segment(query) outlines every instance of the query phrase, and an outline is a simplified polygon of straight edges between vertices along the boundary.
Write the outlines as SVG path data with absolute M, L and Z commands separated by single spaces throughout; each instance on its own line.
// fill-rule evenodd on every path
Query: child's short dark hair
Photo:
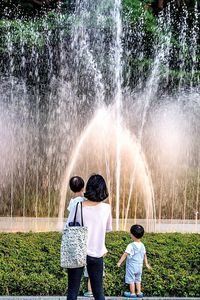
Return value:
M 84 181 L 81 177 L 77 176 L 74 176 L 70 178 L 69 184 L 70 188 L 74 193 L 79 192 L 84 188 Z
M 97 174 L 96 174 L 94 175 L 93 175 L 89 178 L 87 183 L 86 186 L 86 191 L 84 195 L 86 199 L 96 202 L 100 202 L 104 200 L 109 196 L 105 180 L 104 179 L 101 175 Z
M 133 225 L 130 229 L 131 234 L 136 238 L 138 239 L 142 238 L 142 237 L 144 234 L 144 228 L 140 225 L 134 224 L 136 225 Z

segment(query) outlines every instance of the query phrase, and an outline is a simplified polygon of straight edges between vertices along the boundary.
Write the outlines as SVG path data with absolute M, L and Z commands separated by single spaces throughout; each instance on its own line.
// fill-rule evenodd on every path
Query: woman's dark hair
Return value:
M 135 224 L 135 225 L 132 226 L 130 230 L 131 234 L 136 238 L 139 239 L 144 235 L 144 228 L 140 225 Z
M 104 179 L 101 175 L 95 174 L 97 175 L 92 175 L 88 180 L 87 184 L 86 185 L 86 191 L 83 196 L 89 200 L 96 202 L 100 202 L 104 200 L 109 196 L 105 180 Z
M 74 192 L 74 193 L 79 192 L 84 188 L 84 181 L 81 177 L 77 176 L 75 176 L 71 178 L 69 182 L 70 189 Z

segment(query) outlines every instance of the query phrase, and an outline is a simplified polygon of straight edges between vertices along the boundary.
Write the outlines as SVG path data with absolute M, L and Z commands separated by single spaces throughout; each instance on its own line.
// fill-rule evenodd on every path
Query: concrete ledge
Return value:
M 0 300 L 66 300 L 66 296 L 0 296 Z M 142 299 L 147 300 L 187 300 L 200 300 L 200 297 L 145 297 Z M 110 296 L 106 297 L 106 300 L 126 300 L 130 299 L 131 300 L 131 298 L 123 297 L 108 297 Z M 92 297 L 78 297 L 78 300 L 94 300 L 94 298 Z
M 57 218 L 50 218 L 20 217 L 0 217 L 0 232 L 31 232 L 29 231 L 38 232 L 62 231 L 65 223 L 67 219 L 60 220 Z M 174 232 L 191 233 L 193 232 L 200 233 L 200 220 L 198 219 L 187 220 L 175 219 L 167 219 L 157 220 L 151 219 L 153 220 L 149 220 L 149 225 L 148 232 Z M 136 222 L 132 219 L 127 219 L 127 230 L 129 231 L 130 226 Z M 137 222 L 142 225 L 146 229 L 146 219 L 137 219 Z M 123 221 L 121 218 L 119 221 L 119 228 L 123 231 Z M 116 224 L 115 220 L 113 218 L 113 230 L 115 230 Z

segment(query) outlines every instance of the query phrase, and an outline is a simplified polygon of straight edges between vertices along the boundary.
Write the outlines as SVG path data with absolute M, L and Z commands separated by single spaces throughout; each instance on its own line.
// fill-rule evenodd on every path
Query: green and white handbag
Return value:
M 61 253 L 60 257 L 61 261 L 61 267 L 66 268 L 77 268 L 82 267 L 86 265 L 87 247 L 87 236 L 88 232 L 87 227 L 84 227 L 83 221 L 82 206 L 82 202 L 78 203 L 77 203 L 73 222 L 70 222 L 65 228 L 63 232 L 61 243 Z M 76 221 L 78 207 L 80 204 L 81 212 L 81 224 L 77 222 Z

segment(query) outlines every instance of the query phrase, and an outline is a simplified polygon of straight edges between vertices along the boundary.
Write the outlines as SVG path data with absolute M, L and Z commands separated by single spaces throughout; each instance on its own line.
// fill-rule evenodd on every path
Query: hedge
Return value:
M 52 232 L 54 233 L 34 233 L 0 234 L 0 295 L 19 295 L 23 296 L 27 295 L 65 295 L 67 290 L 67 272 L 60 268 L 59 261 L 60 244 L 61 234 Z M 200 234 L 181 234 L 177 233 L 165 234 L 150 234 L 145 234 L 144 240 L 152 270 L 150 271 L 144 268 L 143 277 L 143 291 L 146 296 L 157 296 L 196 297 L 200 297 Z M 105 293 L 109 296 L 114 295 L 119 296 L 129 287 L 124 284 L 125 264 L 120 268 L 115 267 L 117 262 L 130 240 L 129 234 L 124 232 L 114 232 L 107 235 L 106 241 L 109 252 L 105 258 L 106 273 L 104 281 Z M 87 283 L 83 280 L 80 291 L 82 293 Z

